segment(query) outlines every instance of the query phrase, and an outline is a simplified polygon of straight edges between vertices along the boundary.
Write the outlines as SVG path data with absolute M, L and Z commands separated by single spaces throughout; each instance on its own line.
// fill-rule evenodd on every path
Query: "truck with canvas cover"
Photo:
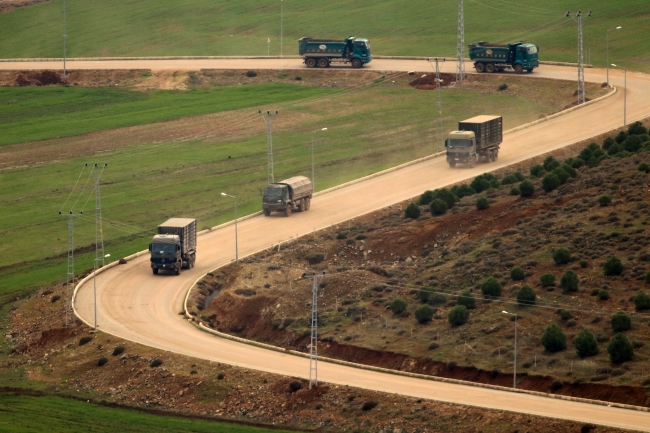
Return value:
M 290 216 L 293 209 L 296 208 L 303 212 L 310 209 L 310 203 L 313 193 L 313 185 L 310 179 L 304 176 L 296 176 L 276 183 L 269 184 L 265 189 L 263 197 L 263 212 L 265 216 L 269 216 L 273 211 L 279 212 L 283 212 L 286 217 Z
M 498 158 L 498 154 L 502 140 L 502 116 L 481 115 L 459 122 L 458 130 L 450 132 L 445 142 L 447 161 L 450 167 L 455 167 L 457 163 L 466 163 L 473 167 L 482 157 L 486 162 L 494 161 Z
M 370 44 L 367 39 L 357 38 L 353 35 L 342 41 L 338 40 L 316 39 L 304 37 L 299 40 L 299 55 L 303 56 L 303 62 L 310 68 L 316 67 L 325 68 L 329 67 L 331 63 L 335 62 L 344 63 L 349 63 L 355 68 L 359 68 L 372 60 Z
M 486 42 L 478 42 L 469 45 L 470 51 L 470 59 L 474 62 L 474 66 L 477 72 L 482 73 L 484 72 L 491 73 L 511 68 L 517 73 L 521 74 L 525 70 L 530 73 L 535 68 L 539 66 L 539 61 L 538 56 L 539 50 L 537 46 L 533 44 L 526 44 L 523 42 L 518 42 L 511 44 L 503 45 Z
M 152 242 L 149 246 L 151 266 L 154 274 L 158 274 L 159 269 L 172 271 L 177 275 L 179 275 L 183 266 L 188 269 L 194 267 L 196 259 L 197 233 L 197 223 L 196 219 L 184 218 L 171 218 L 164 223 L 158 226 L 158 234 L 154 236 Z

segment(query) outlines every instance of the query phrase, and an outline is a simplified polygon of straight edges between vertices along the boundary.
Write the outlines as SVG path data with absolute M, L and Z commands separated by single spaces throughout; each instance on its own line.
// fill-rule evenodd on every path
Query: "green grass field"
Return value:
M 187 0 L 182 2 L 167 0 L 118 0 L 111 2 L 67 0 L 68 56 L 97 56 L 222 55 L 267 55 L 267 37 L 271 37 L 270 54 L 280 54 L 280 2 L 239 1 Z M 621 25 L 624 29 L 610 32 L 610 60 L 636 70 L 650 71 L 650 38 L 645 37 L 648 25 L 647 0 L 606 1 L 548 0 L 542 4 L 532 0 L 470 0 L 465 3 L 465 39 L 467 43 L 479 40 L 506 42 L 523 39 L 540 45 L 541 60 L 577 61 L 577 23 L 563 15 L 568 11 L 593 9 L 593 16 L 584 22 L 585 57 L 591 54 L 591 62 L 598 66 L 605 66 L 605 30 Z M 326 2 L 311 0 L 304 1 L 286 0 L 283 4 L 283 54 L 297 54 L 297 39 L 304 36 L 342 38 L 352 34 L 370 38 L 375 55 L 454 56 L 456 51 L 457 5 L 456 0 L 403 2 L 396 0 L 364 3 L 336 0 Z M 56 0 L 0 14 L 0 58 L 37 57 L 62 57 L 62 0 Z
M 43 432 L 58 433 L 84 433 L 88 432 L 99 433 L 113 433 L 119 431 L 139 433 L 159 433 L 163 432 L 186 433 L 216 432 L 223 433 L 281 433 L 286 431 L 211 421 L 170 416 L 160 416 L 127 409 L 106 407 L 73 399 L 51 396 L 14 395 L 0 392 L 0 432 L 23 433 L 39 433 Z

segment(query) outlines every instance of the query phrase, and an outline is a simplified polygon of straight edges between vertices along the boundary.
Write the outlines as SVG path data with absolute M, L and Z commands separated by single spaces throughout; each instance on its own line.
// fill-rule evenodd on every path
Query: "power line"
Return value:
M 84 164 L 74 185 L 70 193 L 67 197 L 65 201 L 61 206 L 59 210 L 61 212 L 69 200 L 71 196 L 75 190 L 83 172 L 87 164 Z

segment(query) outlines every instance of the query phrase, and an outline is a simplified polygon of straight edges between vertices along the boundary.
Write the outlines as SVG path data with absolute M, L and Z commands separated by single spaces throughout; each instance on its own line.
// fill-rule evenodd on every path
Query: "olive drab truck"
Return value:
M 194 267 L 196 259 L 197 233 L 197 223 L 196 219 L 184 218 L 171 218 L 164 223 L 158 226 L 157 234 L 153 237 L 152 243 L 149 246 L 151 267 L 154 274 L 158 274 L 159 270 L 169 270 L 180 276 L 181 269 L 184 267 L 188 269 Z
M 271 183 L 265 188 L 263 198 L 263 212 L 265 216 L 270 216 L 271 212 L 283 212 L 286 217 L 290 216 L 293 209 L 296 208 L 301 211 L 306 211 L 310 209 L 310 204 L 313 193 L 313 185 L 310 179 L 304 176 L 297 176 L 275 183 Z
M 478 42 L 469 45 L 470 53 L 470 58 L 474 63 L 474 67 L 478 73 L 488 72 L 486 73 L 501 72 L 505 69 L 514 69 L 515 72 L 520 74 L 525 70 L 530 73 L 535 68 L 539 66 L 539 61 L 538 56 L 539 50 L 537 46 L 533 44 L 527 44 L 520 42 L 504 45 L 494 44 L 487 42 Z
M 502 143 L 502 116 L 481 115 L 459 122 L 458 130 L 450 132 L 445 142 L 447 161 L 450 167 L 455 167 L 457 163 L 465 163 L 473 167 L 478 161 L 482 159 L 486 162 L 495 161 L 498 157 L 501 141 Z
M 351 36 L 342 41 L 338 40 L 316 39 L 304 37 L 299 40 L 299 55 L 303 56 L 303 62 L 307 67 L 312 68 L 316 67 L 323 68 L 329 67 L 331 63 L 350 63 L 353 68 L 360 68 L 365 64 L 369 63 L 372 59 L 370 44 L 367 39 L 358 38 Z

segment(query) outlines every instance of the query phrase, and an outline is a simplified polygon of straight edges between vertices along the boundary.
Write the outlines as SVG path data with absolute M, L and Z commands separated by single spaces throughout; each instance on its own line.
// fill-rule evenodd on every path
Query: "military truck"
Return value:
M 482 157 L 486 162 L 494 161 L 498 158 L 498 154 L 502 140 L 502 116 L 481 115 L 459 122 L 457 131 L 450 132 L 445 142 L 447 161 L 450 167 L 455 167 L 457 163 L 466 163 L 473 167 Z
M 184 218 L 171 218 L 164 223 L 158 226 L 158 234 L 154 236 L 152 242 L 149 246 L 151 266 L 154 274 L 158 274 L 159 270 L 166 270 L 173 271 L 176 275 L 180 275 L 181 269 L 184 267 L 188 269 L 194 267 L 196 259 L 196 245 L 197 223 L 196 219 Z
M 519 74 L 525 70 L 530 73 L 535 68 L 539 66 L 538 54 L 539 50 L 536 45 L 519 42 L 505 45 L 493 44 L 486 42 L 478 42 L 469 45 L 470 53 L 470 59 L 474 62 L 474 66 L 477 72 L 481 73 L 485 72 L 492 73 L 496 71 L 500 72 L 506 69 L 512 69 Z
M 279 182 L 270 184 L 265 188 L 263 198 L 263 212 L 265 216 L 270 216 L 271 212 L 283 212 L 286 217 L 290 216 L 293 209 L 296 208 L 302 211 L 307 211 L 310 207 L 310 203 L 313 193 L 313 185 L 310 179 L 304 176 L 296 176 Z
M 299 40 L 299 55 L 303 56 L 303 62 L 307 67 L 312 68 L 316 67 L 323 68 L 329 67 L 331 63 L 350 63 L 353 68 L 361 68 L 364 64 L 369 63 L 372 59 L 370 44 L 367 39 L 357 38 L 353 35 L 344 40 L 313 39 L 308 37 L 304 37 Z

